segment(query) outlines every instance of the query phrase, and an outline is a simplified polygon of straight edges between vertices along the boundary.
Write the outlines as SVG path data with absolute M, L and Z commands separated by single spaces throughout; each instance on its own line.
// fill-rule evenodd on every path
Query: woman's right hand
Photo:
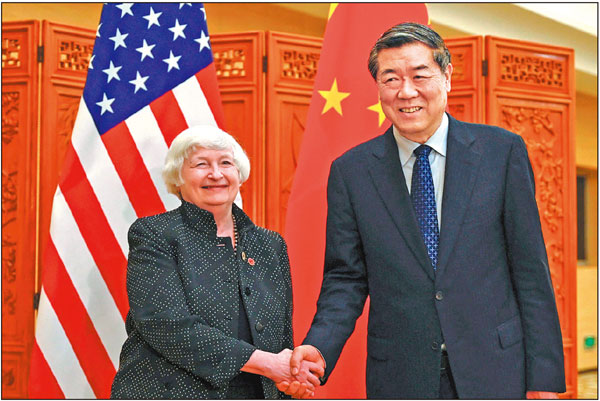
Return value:
M 313 395 L 315 388 L 320 385 L 319 379 L 324 373 L 323 369 L 320 364 L 308 361 L 302 361 L 298 374 L 293 376 L 290 370 L 290 359 L 293 352 L 289 349 L 285 349 L 276 354 L 259 350 L 254 351 L 251 357 L 241 370 L 252 373 L 256 373 L 267 377 L 274 381 L 278 388 L 287 388 L 291 385 L 300 389 L 295 393 L 302 398 L 307 398 Z
M 291 373 L 290 364 L 290 359 L 292 355 L 292 351 L 289 349 L 285 349 L 276 355 L 276 361 L 272 367 L 273 377 L 270 377 L 275 383 L 299 381 L 301 384 L 306 383 L 309 390 L 314 392 L 314 388 L 320 385 L 319 377 L 323 376 L 324 372 L 320 364 L 304 360 L 301 365 L 298 373 L 294 377 Z

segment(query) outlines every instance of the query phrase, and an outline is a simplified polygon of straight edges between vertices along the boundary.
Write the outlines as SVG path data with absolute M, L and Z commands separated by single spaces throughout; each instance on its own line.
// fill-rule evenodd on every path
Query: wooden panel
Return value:
M 448 97 L 447 111 L 455 118 L 462 121 L 482 123 L 482 121 L 478 119 L 478 111 L 482 102 L 478 100 L 478 96 L 470 91 L 463 92 L 456 90 L 452 90 Z
M 264 52 L 264 32 L 248 32 L 236 34 L 217 34 L 211 35 L 211 42 L 225 117 L 225 130 L 235 137 L 247 153 L 251 163 L 251 172 L 248 181 L 242 185 L 241 190 L 244 209 L 256 224 L 264 226 L 265 220 L 264 200 L 265 180 L 264 90 L 264 74 L 262 70 L 262 63 Z
M 313 87 L 319 61 L 322 39 L 311 37 L 272 32 L 268 32 L 267 37 L 268 71 L 267 102 L 267 150 L 266 179 L 266 227 L 279 232 L 284 233 L 287 205 L 295 172 Z
M 40 172 L 40 181 L 45 184 L 40 188 L 40 217 L 39 234 L 42 253 L 48 239 L 53 198 L 56 190 L 65 154 L 69 144 L 87 74 L 87 68 L 92 52 L 96 31 L 43 21 L 42 29 L 43 31 L 44 61 L 42 69 L 41 97 L 42 101 L 41 128 L 40 157 L 43 168 Z M 42 267 L 42 255 L 39 255 L 40 261 Z
M 522 136 L 527 146 L 536 182 L 536 195 L 557 303 L 563 336 L 567 387 L 564 398 L 574 398 L 577 394 L 576 331 L 576 219 L 571 217 L 576 215 L 576 184 L 574 142 L 575 89 L 574 84 L 574 53 L 572 49 L 491 37 L 486 37 L 486 54 L 489 61 L 489 75 L 486 82 L 487 95 L 487 123 L 503 127 Z
M 451 54 L 451 62 L 454 68 L 451 83 L 451 91 L 448 96 L 448 110 L 451 115 L 459 120 L 476 123 L 484 123 L 484 103 L 483 99 L 484 93 L 484 80 L 482 74 L 483 46 L 483 38 L 479 36 L 468 37 L 445 39 L 445 42 Z
M 486 38 L 487 50 L 493 52 L 493 60 L 489 58 L 489 66 L 490 72 L 488 81 L 494 90 L 504 89 L 537 95 L 561 97 L 572 100 L 575 92 L 575 80 L 573 60 L 574 50 L 566 48 L 515 40 L 496 38 L 491 36 Z M 487 53 L 488 57 L 492 58 L 492 53 Z
M 36 226 L 37 136 L 36 121 L 38 113 L 38 65 L 36 57 L 40 24 L 36 21 L 2 23 L 2 238 L 2 398 L 26 398 L 30 355 L 33 338 L 34 320 L 33 297 L 35 284 Z

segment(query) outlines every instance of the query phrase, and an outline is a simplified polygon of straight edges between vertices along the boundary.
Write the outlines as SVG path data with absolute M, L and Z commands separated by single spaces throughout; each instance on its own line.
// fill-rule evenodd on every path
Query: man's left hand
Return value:
M 526 398 L 529 399 L 557 399 L 559 398 L 557 393 L 553 392 L 535 391 L 528 391 L 526 394 Z

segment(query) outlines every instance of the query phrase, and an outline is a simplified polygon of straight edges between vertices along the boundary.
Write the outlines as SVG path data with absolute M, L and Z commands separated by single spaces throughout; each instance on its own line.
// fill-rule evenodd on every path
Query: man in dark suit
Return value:
M 315 318 L 303 344 L 295 349 L 290 363 L 293 374 L 302 358 L 326 364 L 325 383 L 362 311 L 366 297 L 370 296 L 368 331 L 367 392 L 368 398 L 552 398 L 565 390 L 562 339 L 534 191 L 534 178 L 523 139 L 501 128 L 460 122 L 445 113 L 452 72 L 449 52 L 439 35 L 426 26 L 405 22 L 385 32 L 370 52 L 369 69 L 377 84 L 383 111 L 393 125 L 382 135 L 353 148 L 332 163 L 328 185 L 328 209 L 324 276 Z M 297 396 L 303 391 L 292 384 L 286 391 Z

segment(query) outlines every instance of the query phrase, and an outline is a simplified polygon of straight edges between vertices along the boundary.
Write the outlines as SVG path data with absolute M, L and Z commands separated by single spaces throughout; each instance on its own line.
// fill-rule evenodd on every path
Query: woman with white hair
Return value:
M 214 126 L 195 126 L 185 130 L 176 137 L 169 148 L 163 170 L 163 177 L 169 191 L 182 200 L 180 208 L 157 215 L 138 219 L 129 230 L 129 253 L 127 275 L 127 286 L 130 308 L 126 321 L 128 337 L 121 352 L 119 369 L 113 383 L 111 397 L 132 399 L 175 398 L 255 398 L 282 398 L 275 383 L 299 381 L 307 388 L 305 396 L 311 395 L 323 372 L 319 365 L 306 361 L 298 378 L 291 377 L 289 363 L 293 346 L 291 281 L 286 244 L 278 233 L 256 226 L 244 212 L 234 204 L 241 183 L 247 180 L 250 170 L 250 163 L 245 153 L 233 137 Z

